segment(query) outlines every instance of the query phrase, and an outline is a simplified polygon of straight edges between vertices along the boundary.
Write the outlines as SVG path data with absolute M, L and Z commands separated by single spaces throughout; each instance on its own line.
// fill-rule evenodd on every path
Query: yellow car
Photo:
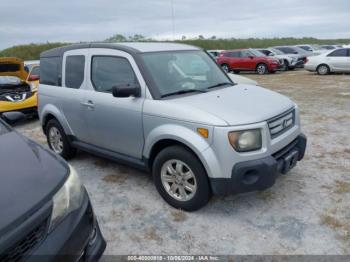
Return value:
M 16 58 L 0 58 L 0 112 L 15 111 L 20 111 L 26 114 L 33 115 L 37 115 L 37 90 L 39 79 L 39 75 L 32 75 L 30 74 L 35 67 L 31 68 L 30 72 L 27 72 L 24 67 L 24 63 L 23 60 Z

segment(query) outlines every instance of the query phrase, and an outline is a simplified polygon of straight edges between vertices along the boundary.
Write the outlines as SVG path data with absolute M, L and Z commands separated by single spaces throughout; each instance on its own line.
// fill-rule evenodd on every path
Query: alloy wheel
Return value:
M 181 161 L 176 159 L 172 159 L 165 162 L 161 169 L 161 181 L 164 188 L 169 195 L 173 198 L 179 201 L 187 201 L 193 198 L 196 193 L 197 189 L 197 182 L 195 176 L 193 172 L 188 165 Z
M 59 130 L 55 127 L 51 127 L 49 131 L 49 139 L 50 145 L 52 149 L 55 153 L 60 154 L 63 152 L 63 143 L 62 136 Z

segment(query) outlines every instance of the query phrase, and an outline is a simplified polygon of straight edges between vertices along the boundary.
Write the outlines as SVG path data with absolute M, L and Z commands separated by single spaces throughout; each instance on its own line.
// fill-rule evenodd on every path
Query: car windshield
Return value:
M 274 52 L 275 54 L 280 55 L 284 55 L 284 53 L 283 52 L 279 50 L 274 48 L 270 48 L 270 50 Z
M 159 92 L 161 97 L 190 92 L 205 92 L 212 88 L 222 86 L 232 86 L 233 84 L 229 78 L 217 65 L 209 55 L 202 51 L 198 50 L 199 51 L 177 51 L 155 52 L 145 53 L 142 55 L 143 61 L 155 85 Z

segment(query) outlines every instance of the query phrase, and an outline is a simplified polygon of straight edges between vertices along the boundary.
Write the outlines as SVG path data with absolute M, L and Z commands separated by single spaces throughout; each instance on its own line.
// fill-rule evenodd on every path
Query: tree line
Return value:
M 250 38 L 246 39 L 230 38 L 223 39 L 213 36 L 206 38 L 202 35 L 197 36 L 199 37 L 191 38 L 184 36 L 177 40 L 172 41 L 168 40 L 165 42 L 175 42 L 188 44 L 200 47 L 208 50 L 211 49 L 224 49 L 222 50 L 241 48 L 250 48 L 267 47 L 281 45 L 314 44 L 350 44 L 350 39 L 318 39 L 309 37 L 297 38 L 290 37 L 282 38 Z M 14 46 L 0 51 L 0 57 L 17 57 L 26 60 L 35 60 L 39 59 L 40 53 L 49 49 L 66 45 L 71 43 L 56 42 L 52 43 L 46 42 L 48 43 L 36 43 Z M 157 41 L 139 34 L 135 34 L 131 36 L 125 36 L 121 34 L 116 34 L 102 41 L 110 43 L 117 42 L 144 42 Z

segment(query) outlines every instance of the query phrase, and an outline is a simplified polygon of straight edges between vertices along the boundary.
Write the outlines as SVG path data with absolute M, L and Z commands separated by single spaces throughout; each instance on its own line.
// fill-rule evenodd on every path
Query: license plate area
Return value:
M 282 158 L 283 159 L 283 163 L 281 171 L 281 173 L 285 174 L 290 171 L 290 170 L 296 166 L 298 160 L 299 152 L 297 149 L 294 149 Z

